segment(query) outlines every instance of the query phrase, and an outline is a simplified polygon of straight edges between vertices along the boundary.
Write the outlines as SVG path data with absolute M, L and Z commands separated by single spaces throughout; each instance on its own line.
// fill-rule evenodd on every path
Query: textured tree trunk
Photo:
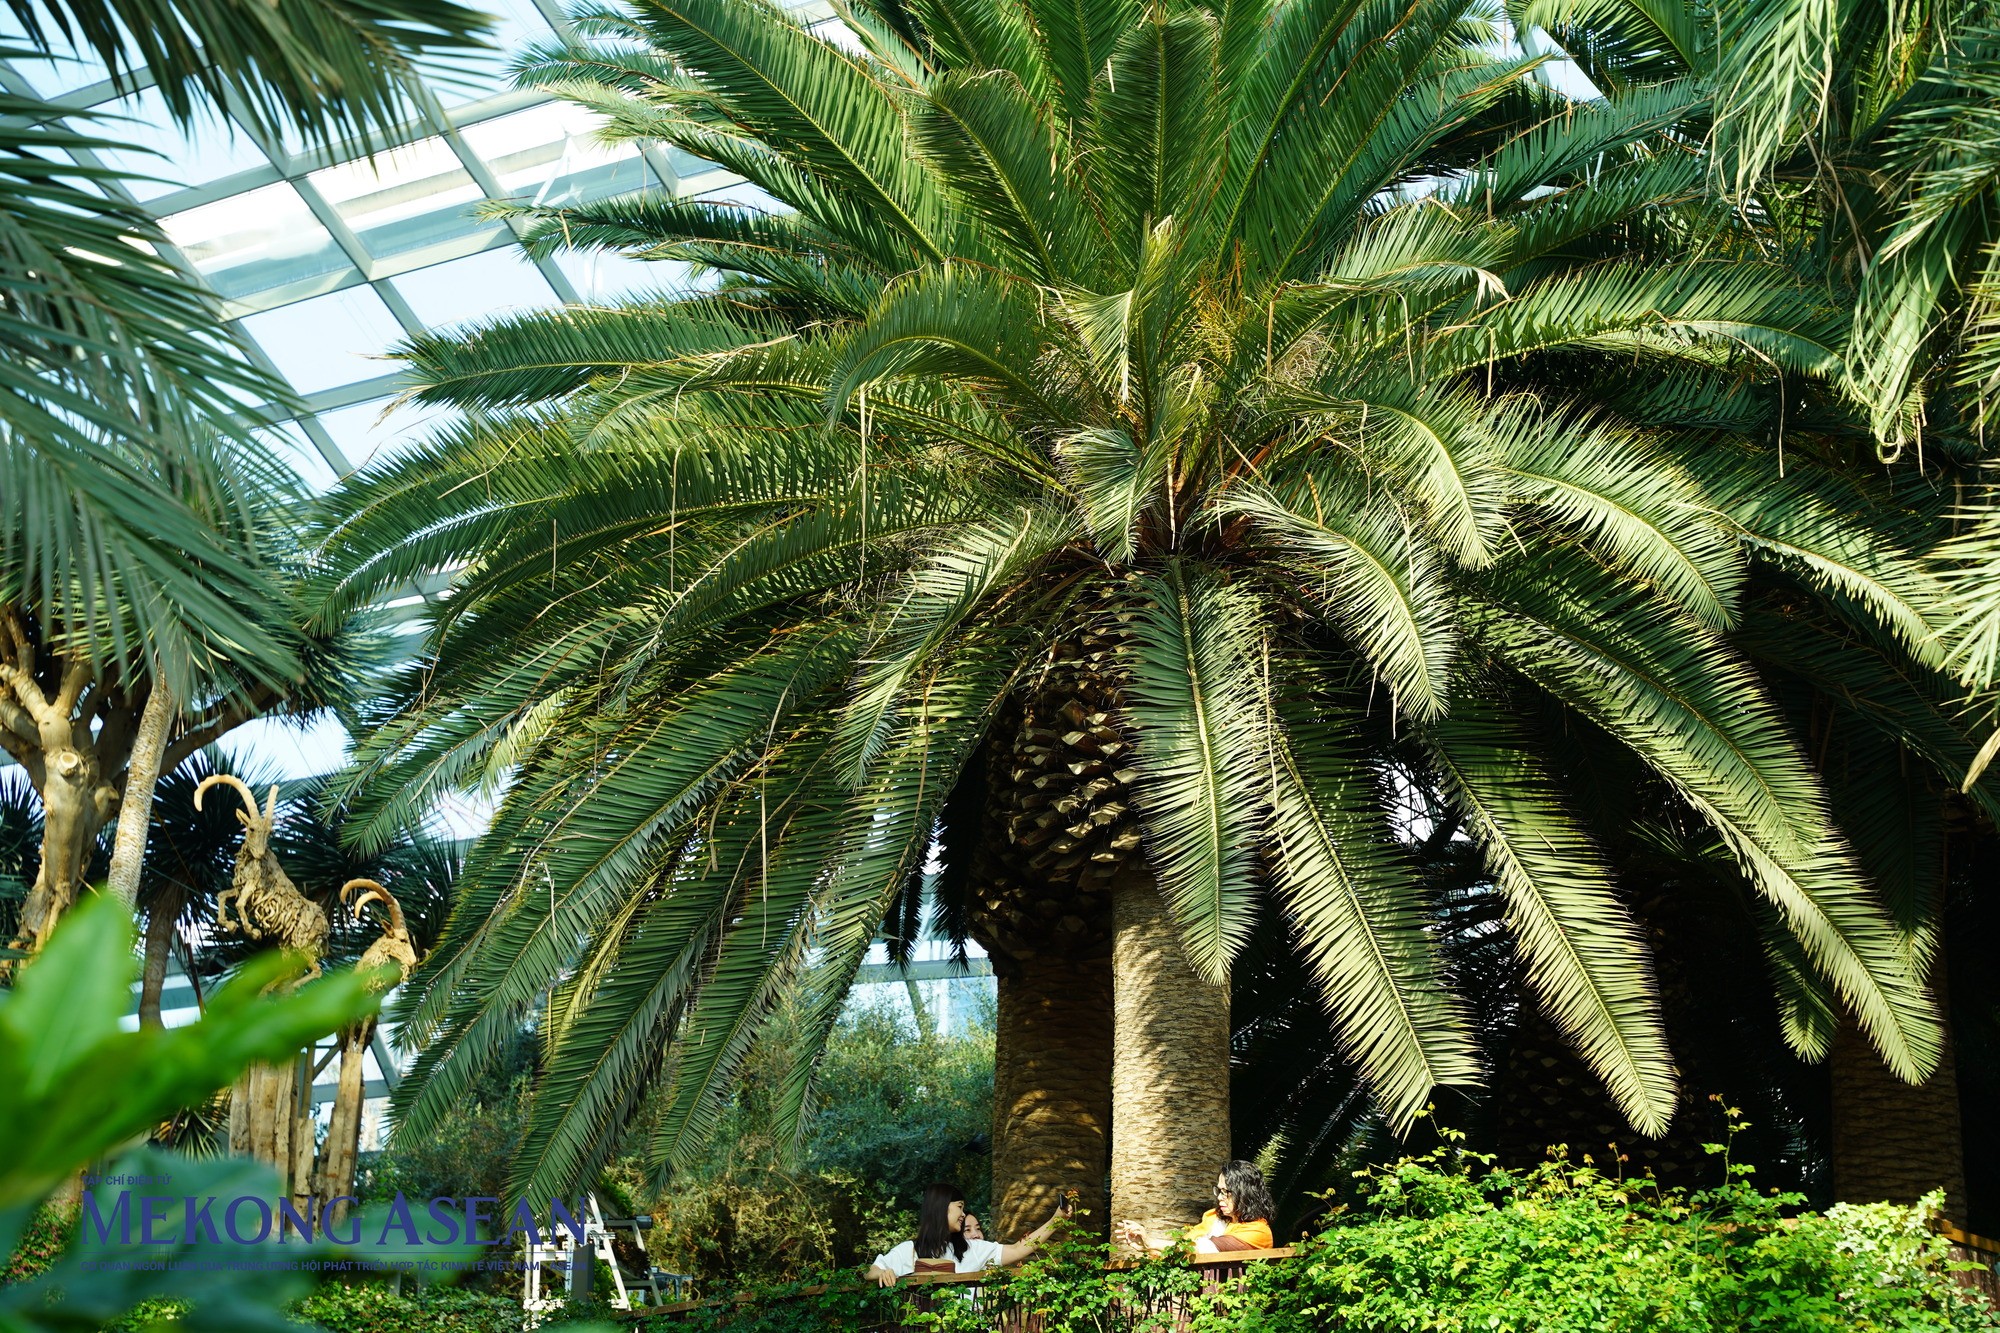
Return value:
M 1085 1226 L 1101 1232 L 1108 1219 L 1104 1203 L 1110 1116 L 1112 886 L 1142 843 L 1129 785 L 1135 774 L 1121 765 L 1128 744 L 1113 721 L 1119 710 L 1117 644 L 1125 633 L 1110 597 L 1060 633 L 1043 671 L 997 720 L 983 756 L 954 793 L 955 826 L 948 845 L 973 844 L 968 923 L 992 959 L 999 991 L 993 1155 L 997 1234 L 1011 1240 L 1045 1222 L 1062 1189 L 1075 1188 L 1090 1216 Z
M 142 1026 L 157 1028 L 162 1027 L 162 994 L 175 932 L 175 913 L 166 909 L 175 904 L 157 901 L 148 916 L 144 942 L 144 960 L 138 1017 Z
M 310 1223 L 316 1219 L 314 1193 L 317 1150 L 312 1095 L 314 1051 L 309 1050 L 293 1064 L 289 1135 L 290 1162 L 284 1173 L 295 1212 Z
M 279 1198 L 294 1198 L 297 1146 L 294 1142 L 297 1060 L 280 1064 L 252 1066 L 239 1079 L 232 1093 L 230 1117 L 230 1147 L 232 1154 L 252 1158 L 274 1169 L 280 1177 Z
M 993 1160 L 994 1235 L 1012 1240 L 1031 1231 L 1051 1216 L 1065 1188 L 1076 1189 L 1089 1224 L 1100 1230 L 1105 1216 L 1104 1186 L 1111 1123 L 1112 1011 L 1110 959 L 1043 957 L 1012 963 L 996 962 L 998 1006 L 996 1019 Z
M 1947 1027 L 1944 1053 L 1936 1071 L 1921 1085 L 1907 1084 L 1891 1073 L 1851 1019 L 1837 1029 L 1829 1061 L 1833 1102 L 1832 1156 L 1835 1194 L 1840 1201 L 1913 1203 L 1934 1188 L 1946 1190 L 1946 1216 L 1963 1223 L 1966 1200 L 1962 1127 L 1954 1047 Z
M 88 744 L 78 745 L 67 735 L 50 745 L 52 727 L 44 726 L 44 773 L 39 792 L 44 814 L 40 867 L 22 909 L 19 938 L 26 949 L 39 952 L 59 918 L 70 908 L 86 873 L 92 845 L 103 823 L 98 793 L 99 777 L 95 756 Z
M 1230 1156 L 1229 1075 L 1229 990 L 1202 980 L 1187 962 L 1172 915 L 1147 873 L 1131 865 L 1113 888 L 1114 1064 L 1112 1082 L 1111 1215 L 1115 1222 L 1137 1220 L 1154 1246 L 1162 1244 L 1212 1206 L 1215 1178 Z
M 353 1196 L 365 1089 L 365 1057 L 375 1024 L 371 1018 L 353 1026 L 341 1035 L 336 1097 L 332 1107 L 327 1137 L 321 1153 L 316 1193 L 324 1201 Z M 342 1203 L 333 1210 L 332 1219 L 337 1222 L 345 1218 L 349 1205 Z
M 127 768 L 119 820 L 108 873 L 108 891 L 130 912 L 136 903 L 150 824 L 150 816 L 168 738 L 176 710 L 172 693 L 163 674 L 155 676 L 135 735 Z

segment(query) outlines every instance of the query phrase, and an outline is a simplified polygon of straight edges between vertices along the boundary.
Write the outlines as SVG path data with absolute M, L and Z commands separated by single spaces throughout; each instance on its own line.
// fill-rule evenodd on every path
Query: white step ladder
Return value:
M 562 1312 L 571 1298 L 582 1296 L 588 1289 L 592 1258 L 602 1262 L 611 1273 L 616 1292 L 609 1304 L 618 1311 L 632 1310 L 632 1302 L 612 1247 L 612 1238 L 594 1193 L 587 1196 L 583 1240 L 579 1246 L 569 1227 L 558 1224 L 540 1241 L 527 1247 L 522 1296 L 525 1330 L 535 1330 L 549 1314 Z M 544 1285 L 547 1277 L 555 1277 L 555 1282 Z

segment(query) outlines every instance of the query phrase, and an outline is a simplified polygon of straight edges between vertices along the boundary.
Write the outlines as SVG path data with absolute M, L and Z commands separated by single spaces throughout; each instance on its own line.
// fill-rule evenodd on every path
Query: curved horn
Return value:
M 262 820 L 262 815 L 255 794 L 244 781 L 234 775 L 214 774 L 202 780 L 196 787 L 193 798 L 194 807 L 199 812 L 202 808 L 203 795 L 211 786 L 228 786 L 237 791 L 247 807 L 252 820 Z
M 369 878 L 354 878 L 346 882 L 339 891 L 339 898 L 351 908 L 356 905 L 349 897 L 357 890 L 369 890 L 375 893 L 386 894 L 386 889 L 378 882 Z
M 340 898 L 357 918 L 361 918 L 361 908 L 370 901 L 381 902 L 389 912 L 391 933 L 400 934 L 406 933 L 403 914 L 400 905 L 384 886 L 375 880 L 364 878 L 356 878 L 348 881 L 339 892 Z
M 264 815 L 266 822 L 274 824 L 280 789 L 279 783 L 273 783 L 269 788 Z

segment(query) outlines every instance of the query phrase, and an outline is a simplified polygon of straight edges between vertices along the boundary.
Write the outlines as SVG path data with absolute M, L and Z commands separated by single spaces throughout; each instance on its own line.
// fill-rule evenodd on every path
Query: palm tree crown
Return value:
M 1822 493 L 1826 478 L 1713 430 L 1643 431 L 1614 409 L 1635 375 L 1719 400 L 1753 394 L 1760 374 L 1830 372 L 1836 317 L 1771 266 L 1689 259 L 1685 239 L 1731 226 L 1693 203 L 1702 166 L 1675 130 L 1703 112 L 1690 86 L 1637 85 L 1610 102 L 1568 104 L 1529 78 L 1535 61 L 1495 58 L 1496 18 L 1468 0 L 1264 0 L 1238 4 L 883 0 L 852 7 L 849 46 L 824 41 L 760 0 L 653 0 L 581 20 L 592 44 L 534 56 L 524 74 L 610 113 L 619 132 L 656 138 L 739 171 L 776 207 L 645 197 L 534 217 L 533 243 L 619 246 L 714 274 L 704 291 L 497 321 L 409 347 L 424 398 L 477 410 L 472 422 L 350 485 L 327 547 L 336 608 L 421 568 L 467 562 L 404 702 L 364 747 L 354 828 L 380 837 L 443 787 L 491 782 L 506 792 L 404 1029 L 427 1043 L 399 1111 L 417 1133 L 532 1013 L 551 1049 L 517 1185 L 559 1189 L 606 1151 L 664 1057 L 672 1080 L 651 1141 L 658 1162 L 681 1156 L 776 1003 L 801 1003 L 811 1051 L 894 897 L 927 860 L 950 796 L 997 714 L 1088 637 L 1114 645 L 1100 682 L 1116 701 L 1111 775 L 1136 801 L 1147 863 L 1201 975 L 1223 978 L 1260 912 L 1283 913 L 1349 1052 L 1399 1125 L 1440 1085 L 1478 1081 L 1474 1044 L 1424 933 L 1425 905 L 1391 822 L 1390 764 L 1417 765 L 1448 795 L 1506 897 L 1506 923 L 1545 1004 L 1641 1130 L 1662 1128 L 1677 1096 L 1641 942 L 1604 857 L 1546 761 L 1545 716 L 1610 738 L 1710 827 L 1781 920 L 1794 1044 L 1823 1052 L 1829 983 L 1905 1077 L 1934 1062 L 1938 1033 L 1911 958 L 1832 825 L 1821 784 L 1754 671 L 1730 644 L 1753 557 L 1787 560 L 1896 653 L 1934 662 L 1927 577 Z

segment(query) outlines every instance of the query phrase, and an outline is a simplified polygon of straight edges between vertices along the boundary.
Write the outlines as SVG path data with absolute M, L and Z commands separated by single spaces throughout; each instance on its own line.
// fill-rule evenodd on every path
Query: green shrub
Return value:
M 412 1287 L 399 1295 L 388 1282 L 368 1282 L 324 1285 L 293 1307 L 293 1316 L 332 1333 L 520 1333 L 523 1315 L 519 1299 L 450 1287 Z
M 2000 1333 L 2000 1312 L 1952 1281 L 1947 1245 L 1927 1224 L 1937 1198 L 1914 1207 L 1846 1205 L 1794 1217 L 1798 1196 L 1760 1192 L 1746 1184 L 1747 1167 L 1731 1167 L 1723 1189 L 1689 1195 L 1559 1162 L 1528 1173 L 1492 1170 L 1488 1159 L 1446 1151 L 1366 1175 L 1362 1205 L 1298 1245 L 1295 1258 L 1252 1265 L 1245 1277 L 1219 1294 L 1200 1295 L 1203 1278 L 1181 1252 L 1123 1270 L 1106 1270 L 1103 1247 L 1076 1242 L 1056 1244 L 1016 1271 L 992 1274 L 985 1299 L 1041 1312 L 1045 1333 L 1104 1333 L 1173 1328 L 1185 1316 L 1192 1333 Z M 902 1305 L 904 1322 L 946 1333 L 992 1328 L 991 1314 L 954 1288 L 856 1291 L 850 1273 L 844 1289 L 810 1298 L 770 1290 L 756 1307 L 705 1310 L 692 1325 L 737 1333 L 864 1327 L 886 1314 L 885 1301 Z
M 631 1162 L 611 1173 L 608 1192 L 655 1216 L 646 1244 L 654 1262 L 672 1271 L 695 1274 L 710 1294 L 790 1281 L 801 1273 L 852 1268 L 913 1234 L 920 1189 L 933 1179 L 954 1181 L 966 1191 L 969 1208 L 983 1211 L 990 1193 L 990 1163 L 985 1140 L 990 1129 L 993 1064 L 990 1014 L 969 1032 L 951 1036 L 918 1033 L 908 1019 L 885 1005 L 851 1011 L 837 1026 L 819 1073 L 815 1110 L 797 1147 L 780 1141 L 772 1126 L 771 1090 L 782 1084 L 784 1042 L 775 1040 L 754 1058 L 701 1159 L 677 1171 L 663 1194 L 645 1190 L 641 1168 Z
M 1196 1325 L 1200 1333 L 1255 1329 L 1259 1333 L 1370 1333 L 1415 1329 L 1450 1333 L 1775 1333 L 2000 1330 L 2000 1314 L 1951 1281 L 1946 1244 L 1925 1225 L 1938 1200 L 1914 1207 L 1841 1206 L 1822 1214 L 1787 1215 L 1800 1197 L 1754 1190 L 1735 1166 L 1725 1187 L 1689 1196 L 1558 1162 L 1526 1174 L 1484 1169 L 1480 1158 L 1464 1170 L 1441 1155 L 1401 1163 L 1371 1180 L 1370 1208 L 1302 1242 L 1294 1260 L 1256 1267 Z

